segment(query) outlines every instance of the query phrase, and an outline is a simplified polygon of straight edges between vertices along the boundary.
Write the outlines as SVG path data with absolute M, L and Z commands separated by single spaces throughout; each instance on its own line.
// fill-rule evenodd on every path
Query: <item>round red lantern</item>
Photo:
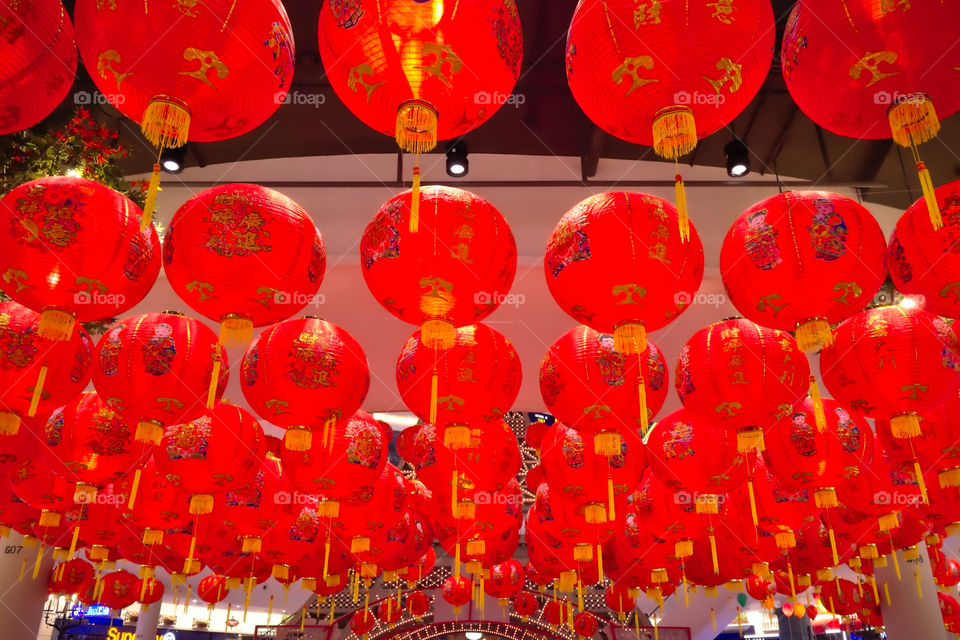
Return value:
M 230 1 L 219 0 L 206 4 L 203 12 L 193 5 L 155 5 L 144 11 L 127 4 L 104 5 L 84 0 L 76 5 L 75 16 L 79 47 L 90 76 L 114 107 L 139 124 L 145 136 L 157 147 L 178 147 L 190 140 L 207 143 L 232 138 L 254 129 L 272 115 L 282 103 L 292 79 L 294 63 L 294 34 L 282 4 L 275 0 L 258 0 L 238 12 Z
M 949 29 L 942 27 L 957 18 L 956 8 L 931 0 L 922 0 L 911 5 L 878 3 L 872 0 L 848 0 L 838 3 L 827 0 L 806 0 L 796 5 L 788 18 L 782 44 L 781 61 L 784 80 L 792 98 L 806 115 L 820 126 L 836 134 L 858 139 L 893 138 L 899 145 L 912 148 L 934 228 L 940 228 L 940 218 L 930 176 L 916 155 L 916 146 L 935 137 L 940 130 L 940 121 L 960 109 L 960 94 L 953 85 L 956 64 L 937 52 L 955 44 Z M 831 87 L 829 99 L 825 99 L 821 89 L 826 86 Z
M 770 582 L 757 575 L 753 575 L 746 579 L 744 583 L 745 589 L 748 595 L 759 601 L 764 601 L 774 593 L 774 585 Z
M 575 632 L 582 638 L 589 638 L 595 635 L 598 630 L 598 623 L 596 618 L 591 612 L 583 611 L 574 616 L 573 624 Z
M 230 590 L 227 586 L 227 581 L 225 577 L 217 574 L 211 574 L 199 581 L 196 591 L 198 597 L 208 603 L 208 608 L 212 609 L 216 603 L 223 601 L 228 595 Z
M 377 611 L 377 616 L 382 623 L 391 626 L 403 617 L 403 605 L 398 596 L 389 596 L 379 604 Z
M 15 497 L 35 509 L 43 511 L 39 514 L 39 524 L 54 526 L 60 523 L 59 514 L 75 507 L 74 497 L 75 489 L 72 483 L 53 473 L 47 461 L 42 458 L 43 440 L 32 434 L 23 455 L 7 472 L 9 483 Z M 4 523 L 12 525 L 21 520 L 27 520 L 31 512 L 14 509 L 10 522 Z
M 270 325 L 290 317 L 308 305 L 318 306 L 321 299 L 316 295 L 326 268 L 325 244 L 309 215 L 292 199 L 272 189 L 252 184 L 225 184 L 200 192 L 177 210 L 164 237 L 163 250 L 164 271 L 175 292 L 198 313 L 220 324 L 220 339 L 229 344 L 246 344 L 251 340 L 253 328 Z
M 827 580 L 821 586 L 820 598 L 823 603 L 828 605 L 830 611 L 843 616 L 855 614 L 862 608 L 863 600 L 855 582 L 842 578 L 835 580 Z
M 429 596 L 421 591 L 414 591 L 407 596 L 407 612 L 412 616 L 418 619 L 425 615 L 430 609 L 432 603 Z
M 139 584 L 136 590 L 138 596 L 138 600 L 141 604 L 149 606 L 151 604 L 161 601 L 164 594 L 164 586 L 162 582 L 152 577 L 140 579 Z
M 662 353 L 651 340 L 647 340 L 647 352 L 636 358 L 628 356 L 618 350 L 612 335 L 600 333 L 586 326 L 581 325 L 565 333 L 547 351 L 540 368 L 540 388 L 543 399 L 551 413 L 571 428 L 586 433 L 596 433 L 613 428 L 617 431 L 646 431 L 650 422 L 663 405 L 669 392 L 667 366 Z M 600 437 L 597 446 L 604 442 Z
M 214 511 L 224 525 L 229 524 L 243 541 L 243 553 L 260 552 L 262 538 L 274 529 L 282 530 L 297 517 L 302 505 L 295 498 L 295 489 L 285 473 L 280 460 L 270 455 L 265 455 L 259 467 L 250 479 L 239 487 L 226 493 L 221 508 Z
M 413 425 L 402 430 L 398 435 L 396 439 L 396 446 L 397 452 L 401 459 L 409 464 L 415 464 L 415 440 L 420 428 L 420 425 Z
M 436 560 L 436 555 L 431 545 L 424 555 L 415 562 L 406 567 L 399 569 L 398 574 L 404 577 L 407 582 L 408 588 L 414 588 L 416 584 L 431 573 L 434 568 Z
M 684 407 L 704 418 L 712 420 L 719 426 L 736 431 L 738 451 L 763 450 L 763 429 L 790 412 L 807 394 L 810 372 L 806 359 L 796 346 L 790 334 L 781 330 L 764 328 L 747 319 L 733 319 L 714 323 L 697 332 L 684 346 L 677 362 L 675 386 Z
M 80 393 L 89 381 L 93 343 L 88 333 L 78 324 L 66 341 L 51 341 L 39 336 L 40 314 L 14 302 L 0 302 L 0 404 L 0 434 L 11 436 L 16 434 L 24 417 L 44 416 L 54 409 L 64 404 Z
M 217 343 L 217 337 L 207 326 L 196 320 L 180 314 L 166 312 L 141 314 L 122 319 L 110 328 L 97 345 L 97 362 L 93 369 L 93 382 L 99 396 L 129 424 L 137 424 L 136 437 L 138 441 L 160 444 L 164 426 L 186 422 L 196 417 L 204 406 L 211 407 L 220 399 L 228 382 L 229 368 L 225 349 Z
M 934 192 L 944 227 L 937 231 L 929 219 L 927 202 L 922 198 L 910 206 L 898 222 L 890 238 L 888 248 L 888 264 L 890 273 L 897 290 L 913 298 L 926 310 L 941 316 L 956 318 L 960 317 L 960 286 L 955 276 L 960 266 L 960 181 L 954 181 L 937 188 Z
M 53 568 L 50 578 L 50 592 L 55 593 L 71 594 L 76 593 L 81 584 L 94 578 L 94 567 L 89 563 L 77 557 L 58 564 Z
M 938 586 L 943 587 L 954 587 L 960 584 L 960 563 L 956 560 L 952 558 L 944 558 L 944 560 L 933 567 L 933 577 Z
M 543 618 L 553 627 L 564 624 L 567 620 L 567 607 L 563 601 L 555 600 L 550 600 L 545 603 L 543 610 Z
M 392 464 L 386 463 L 381 476 L 372 485 L 363 487 L 355 493 L 340 499 L 338 503 L 339 516 L 335 518 L 328 512 L 324 512 L 324 524 L 343 542 L 350 541 L 350 551 L 355 554 L 369 550 L 371 540 L 383 531 L 391 530 L 400 520 L 405 512 L 406 496 L 404 477 Z
M 114 610 L 121 610 L 135 603 L 139 596 L 140 581 L 135 575 L 127 571 L 121 570 L 106 574 L 101 579 L 101 591 L 99 599 L 100 603 Z
M 468 419 L 479 418 L 490 420 L 500 417 L 510 409 L 519 392 L 521 379 L 520 359 L 510 341 L 498 332 L 484 324 L 478 323 L 456 329 L 453 347 L 443 351 L 436 351 L 421 344 L 418 330 L 407 341 L 397 361 L 396 380 L 403 403 L 421 420 L 443 426 Z
M 385 203 L 365 230 L 360 247 L 362 272 L 368 288 L 381 305 L 401 320 L 421 326 L 421 341 L 428 349 L 449 349 L 456 344 L 456 328 L 476 323 L 490 314 L 506 299 L 516 271 L 516 244 L 509 227 L 501 214 L 486 200 L 472 193 L 450 187 L 435 186 L 422 190 L 419 219 L 429 232 L 413 233 L 406 222 L 411 204 L 412 191 L 403 192 Z
M 919 482 L 923 480 L 923 473 L 937 471 L 941 487 L 951 487 L 960 486 L 960 446 L 954 443 L 960 442 L 960 396 L 954 396 L 935 409 L 927 410 L 920 416 L 920 435 L 906 439 L 894 437 L 889 421 L 878 418 L 874 422 L 878 438 L 894 464 L 898 464 L 908 473 L 912 472 L 914 479 Z
M 906 438 L 919 436 L 921 432 L 919 415 L 957 397 L 960 386 L 960 349 L 955 331 L 942 319 L 927 311 L 895 305 L 866 310 L 845 321 L 836 330 L 833 345 L 821 352 L 821 367 L 824 382 L 830 392 L 859 415 L 889 419 L 891 431 L 895 437 Z
M 633 590 L 628 584 L 617 582 L 613 582 L 604 592 L 604 601 L 608 608 L 617 613 L 617 615 L 621 622 L 625 621 L 628 613 L 634 609 L 635 605 L 635 597 L 631 594 Z
M 101 320 L 122 313 L 140 302 L 156 280 L 160 265 L 159 239 L 153 228 L 142 232 L 139 225 L 140 209 L 125 196 L 96 182 L 77 177 L 60 176 L 43 178 L 22 184 L 0 198 L 0 228 L 7 229 L 0 237 L 0 289 L 15 301 L 41 313 L 39 336 L 60 340 L 70 339 L 77 321 Z
M 4 106 L 4 114 L 0 118 L 0 135 L 11 134 L 31 127 L 45 118 L 62 102 L 71 89 L 76 73 L 78 58 L 73 26 L 68 13 L 59 0 L 42 0 L 38 2 L 7 3 L 0 13 L 0 32 L 2 39 L 0 58 L 3 62 L 0 71 L 0 101 Z
M 375 616 L 365 608 L 357 611 L 350 617 L 350 630 L 358 637 L 365 638 L 367 634 L 376 624 L 377 620 Z
M 528 617 L 536 614 L 539 609 L 539 600 L 534 594 L 527 591 L 521 591 L 512 598 L 512 605 L 515 613 L 520 616 L 523 621 Z
M 303 318 L 284 321 L 264 331 L 248 349 L 241 363 L 241 384 L 243 395 L 252 408 L 261 418 L 287 429 L 284 446 L 295 451 L 306 451 L 312 447 L 312 430 L 322 427 L 325 435 L 323 442 L 329 444 L 328 438 L 337 425 L 359 409 L 369 388 L 369 373 L 366 357 L 359 343 L 343 329 L 320 319 Z
M 703 248 L 695 229 L 690 228 L 688 241 L 683 240 L 677 230 L 677 208 L 664 199 L 643 193 L 609 192 L 587 198 L 576 205 L 563 216 L 548 240 L 544 262 L 547 283 L 554 298 L 563 310 L 578 321 L 600 332 L 613 334 L 615 351 L 627 355 L 646 351 L 646 332 L 658 329 L 672 321 L 689 306 L 701 283 L 704 265 Z
M 398 146 L 410 153 L 420 153 L 432 150 L 438 140 L 456 139 L 482 124 L 506 102 L 520 73 L 523 51 L 523 40 L 518 10 L 513 0 L 488 0 L 450 4 L 426 2 L 355 0 L 349 2 L 325 4 L 321 9 L 318 30 L 321 60 L 334 90 L 350 111 L 371 128 L 396 138 Z
M 487 595 L 505 601 L 519 594 L 524 589 L 525 575 L 523 565 L 512 557 L 503 562 L 489 568 L 490 575 L 484 582 L 484 590 Z
M 805 352 L 818 351 L 832 341 L 830 326 L 850 317 L 871 301 L 886 277 L 884 235 L 876 221 L 867 209 L 848 197 L 825 191 L 784 192 L 766 199 L 747 209 L 735 222 L 724 239 L 720 260 L 722 277 L 733 304 L 747 318 L 766 327 L 796 332 L 798 347 Z
M 238 406 L 221 402 L 212 409 L 204 410 L 199 417 L 189 422 L 166 427 L 160 446 L 156 448 L 154 458 L 158 471 L 177 487 L 181 487 L 191 494 L 189 510 L 191 514 L 203 514 L 212 512 L 215 495 L 223 496 L 228 491 L 238 489 L 251 480 L 262 462 L 264 454 L 264 436 L 260 425 L 250 413 Z
M 456 486 L 468 489 L 496 490 L 504 486 L 519 472 L 521 465 L 519 447 L 513 431 L 501 418 L 490 422 L 473 423 L 470 430 L 469 446 L 456 448 L 445 444 L 445 435 L 432 425 L 426 424 L 421 426 L 415 445 L 417 453 L 417 476 L 432 491 L 450 494 L 443 488 L 450 487 L 454 477 L 458 478 Z
M 453 606 L 455 613 L 459 613 L 460 607 L 470 602 L 472 597 L 473 587 L 471 581 L 459 575 L 447 577 L 441 587 L 441 595 L 445 602 Z
M 293 484 L 301 491 L 324 498 L 321 509 L 325 515 L 336 516 L 338 512 L 338 501 L 366 493 L 383 474 L 388 455 L 381 431 L 376 421 L 366 412 L 358 410 L 347 421 L 345 425 L 337 428 L 329 435 L 330 441 L 325 443 L 318 438 L 313 439 L 310 448 L 304 451 L 294 451 L 284 448 L 281 452 L 284 470 Z

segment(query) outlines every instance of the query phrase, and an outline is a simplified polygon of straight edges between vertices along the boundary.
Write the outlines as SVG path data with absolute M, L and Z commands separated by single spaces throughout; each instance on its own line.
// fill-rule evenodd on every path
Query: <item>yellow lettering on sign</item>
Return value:
M 119 630 L 114 627 L 110 627 L 108 631 L 108 635 L 107 636 L 108 640 L 119 640 Z

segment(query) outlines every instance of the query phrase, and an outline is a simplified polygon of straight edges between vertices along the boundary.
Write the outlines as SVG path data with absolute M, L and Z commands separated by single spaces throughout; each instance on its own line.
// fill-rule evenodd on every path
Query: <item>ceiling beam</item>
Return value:
M 773 166 L 786 141 L 788 134 L 799 111 L 799 109 L 795 103 L 791 103 L 790 114 L 785 124 L 781 130 L 768 155 L 764 160 L 763 166 L 760 171 L 760 175 L 764 175 L 767 168 Z
M 590 123 L 589 126 L 590 130 L 586 137 L 581 155 L 581 179 L 585 182 L 596 175 L 598 168 L 599 161 L 607 134 L 597 126 Z

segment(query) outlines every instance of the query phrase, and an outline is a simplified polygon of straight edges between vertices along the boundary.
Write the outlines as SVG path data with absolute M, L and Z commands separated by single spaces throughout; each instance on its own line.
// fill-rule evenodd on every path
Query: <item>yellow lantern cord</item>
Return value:
M 886 580 L 883 582 L 884 595 L 887 606 L 891 606 L 891 599 L 888 584 Z
M 918 597 L 918 599 L 923 599 L 923 593 L 921 585 L 920 576 L 919 572 L 915 567 L 914 572 L 915 583 Z
M 37 380 L 34 386 L 33 392 L 27 413 L 28 417 L 35 417 L 40 401 L 42 398 L 44 386 L 48 370 L 48 364 L 44 361 L 39 372 Z
M 649 428 L 649 421 L 646 389 L 645 386 L 645 380 L 641 374 L 638 378 L 638 388 L 639 412 L 641 431 L 642 436 L 645 436 Z M 638 353 L 638 360 L 643 354 Z

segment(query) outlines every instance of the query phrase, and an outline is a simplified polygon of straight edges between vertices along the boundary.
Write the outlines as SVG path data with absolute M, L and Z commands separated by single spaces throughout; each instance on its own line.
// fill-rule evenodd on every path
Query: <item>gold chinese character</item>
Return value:
M 885 15 L 894 11 L 899 7 L 902 11 L 907 11 L 911 8 L 909 0 L 881 0 L 881 14 L 885 16 Z
M 451 77 L 462 69 L 463 63 L 459 58 L 450 45 L 443 44 L 436 42 L 425 42 L 422 47 L 421 52 L 425 64 L 416 66 L 416 68 L 429 72 L 436 76 L 447 86 L 451 86 L 451 82 L 444 70 L 445 64 Z M 426 59 L 432 56 L 434 58 L 432 64 L 426 65 Z
M 616 84 L 621 84 L 625 78 L 631 79 L 631 86 L 625 94 L 628 95 L 638 88 L 651 83 L 658 82 L 658 79 L 642 78 L 637 74 L 640 69 L 652 70 L 654 64 L 652 56 L 639 56 L 631 58 L 625 58 L 623 63 L 612 72 L 611 77 Z
M 635 28 L 637 28 L 641 25 L 656 24 L 661 24 L 660 12 L 663 4 L 658 0 L 639 0 L 634 11 L 633 16 Z
M 742 84 L 741 65 L 734 62 L 728 58 L 722 57 L 717 62 L 715 66 L 717 70 L 724 72 L 717 80 L 704 75 L 703 78 L 713 87 L 719 96 L 724 86 L 728 81 L 730 82 L 729 93 L 733 93 L 739 90 Z
M 209 70 L 214 70 L 216 77 L 223 80 L 228 74 L 228 67 L 220 60 L 215 52 L 191 47 L 184 49 L 183 58 L 188 61 L 194 61 L 199 62 L 200 67 L 192 71 L 180 71 L 178 74 L 192 77 L 213 87 L 215 87 L 209 78 Z
M 706 5 L 714 8 L 714 13 L 711 17 L 715 18 L 722 23 L 727 24 L 732 24 L 733 22 L 732 16 L 734 8 L 733 5 L 733 0 L 718 0 Z
M 366 102 L 369 103 L 371 95 L 375 89 L 384 84 L 383 81 L 375 83 L 368 82 L 364 76 L 373 76 L 374 70 L 370 63 L 364 62 L 348 70 L 347 86 L 349 90 L 356 92 L 360 86 L 364 89 L 366 96 Z
M 850 302 L 848 299 L 848 295 L 852 294 L 853 298 L 859 298 L 862 294 L 862 288 L 855 282 L 838 282 L 833 287 L 833 291 L 838 291 L 841 293 L 835 298 L 829 299 L 849 306 Z
M 622 285 L 615 285 L 612 289 L 612 294 L 616 297 L 621 298 L 614 304 L 618 305 L 627 304 L 641 304 L 641 298 L 645 297 L 646 293 L 646 289 L 634 283 L 629 283 Z
M 664 243 L 658 242 L 654 246 L 649 248 L 649 258 L 658 260 L 666 264 L 670 264 L 672 262 L 666 257 L 667 247 Z
M 879 52 L 868 52 L 850 68 L 849 73 L 850 77 L 855 80 L 859 80 L 865 71 L 869 73 L 871 77 L 869 82 L 865 85 L 864 89 L 869 87 L 886 78 L 900 74 L 903 71 L 885 72 L 880 71 L 879 66 L 882 64 L 894 65 L 898 59 L 898 54 L 893 51 L 883 51 Z

